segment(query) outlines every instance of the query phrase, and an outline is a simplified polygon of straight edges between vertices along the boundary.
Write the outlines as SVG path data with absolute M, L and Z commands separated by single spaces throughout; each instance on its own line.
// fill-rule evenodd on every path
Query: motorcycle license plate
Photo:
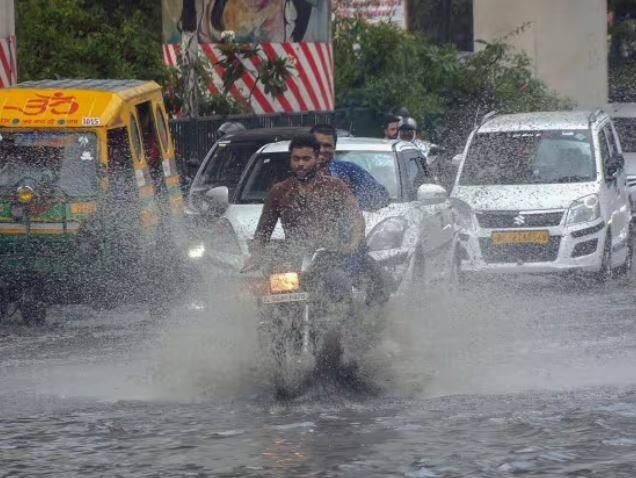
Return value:
M 307 301 L 310 295 L 306 292 L 298 292 L 300 293 L 277 294 L 267 295 L 262 297 L 262 303 L 266 304 L 270 304 L 290 302 L 296 302 Z
M 504 232 L 492 232 L 491 239 L 493 245 L 512 244 L 536 244 L 547 245 L 549 242 L 549 232 L 545 230 L 538 231 L 526 231 Z

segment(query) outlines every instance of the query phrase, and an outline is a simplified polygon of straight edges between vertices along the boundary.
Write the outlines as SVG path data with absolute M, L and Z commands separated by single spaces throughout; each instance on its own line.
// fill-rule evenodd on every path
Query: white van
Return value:
M 461 226 L 460 242 L 461 271 L 538 272 L 586 271 L 594 273 L 601 281 L 631 269 L 632 252 L 630 203 L 626 185 L 623 156 L 617 134 L 608 115 L 599 110 L 595 112 L 546 112 L 491 116 L 471 133 L 463 153 L 453 160 L 460 165 L 452 193 Z

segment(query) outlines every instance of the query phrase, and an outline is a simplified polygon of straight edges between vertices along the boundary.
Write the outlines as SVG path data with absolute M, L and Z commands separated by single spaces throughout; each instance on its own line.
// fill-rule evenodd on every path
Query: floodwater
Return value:
M 167 319 L 153 319 L 142 309 L 131 307 L 102 312 L 80 307 L 54 307 L 49 310 L 49 325 L 40 329 L 27 329 L 14 320 L 0 325 L 0 476 L 110 477 L 205 476 L 495 477 L 504 476 L 636 477 L 636 296 L 632 285 L 578 287 L 575 280 L 522 278 L 488 283 L 462 293 L 423 295 L 414 302 L 390 304 L 385 314 L 386 326 L 381 342 L 364 360 L 358 375 L 368 387 L 350 388 L 325 381 L 311 384 L 301 396 L 288 402 L 276 401 L 259 357 L 253 306 L 246 298 L 227 290 L 214 292 L 207 310 L 184 306 Z

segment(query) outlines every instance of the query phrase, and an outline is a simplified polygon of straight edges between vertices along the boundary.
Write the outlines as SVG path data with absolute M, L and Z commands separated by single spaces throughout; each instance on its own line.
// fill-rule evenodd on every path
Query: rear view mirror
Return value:
M 463 161 L 464 155 L 460 153 L 460 154 L 455 155 L 452 159 L 451 164 L 456 167 L 458 167 L 460 166 L 462 161 Z
M 440 202 L 444 201 L 448 198 L 448 194 L 446 190 L 442 186 L 435 184 L 422 184 L 417 191 L 417 201 L 432 203 L 430 202 Z
M 208 204 L 211 208 L 205 213 L 216 215 L 221 215 L 228 209 L 229 205 L 229 189 L 225 186 L 220 186 L 209 189 L 205 194 L 205 199 Z

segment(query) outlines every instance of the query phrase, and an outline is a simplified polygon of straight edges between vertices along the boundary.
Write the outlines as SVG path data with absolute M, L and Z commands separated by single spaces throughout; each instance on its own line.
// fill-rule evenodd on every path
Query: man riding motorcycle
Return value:
M 280 218 L 284 230 L 286 242 L 310 252 L 322 248 L 339 252 L 346 256 L 356 255 L 363 248 L 365 239 L 365 225 L 364 218 L 355 198 L 347 186 L 340 180 L 325 173 L 319 166 L 319 157 L 320 145 L 312 135 L 299 135 L 292 139 L 289 145 L 291 177 L 274 185 L 267 195 L 250 250 L 251 254 L 242 270 L 254 269 L 260 264 L 277 222 Z

